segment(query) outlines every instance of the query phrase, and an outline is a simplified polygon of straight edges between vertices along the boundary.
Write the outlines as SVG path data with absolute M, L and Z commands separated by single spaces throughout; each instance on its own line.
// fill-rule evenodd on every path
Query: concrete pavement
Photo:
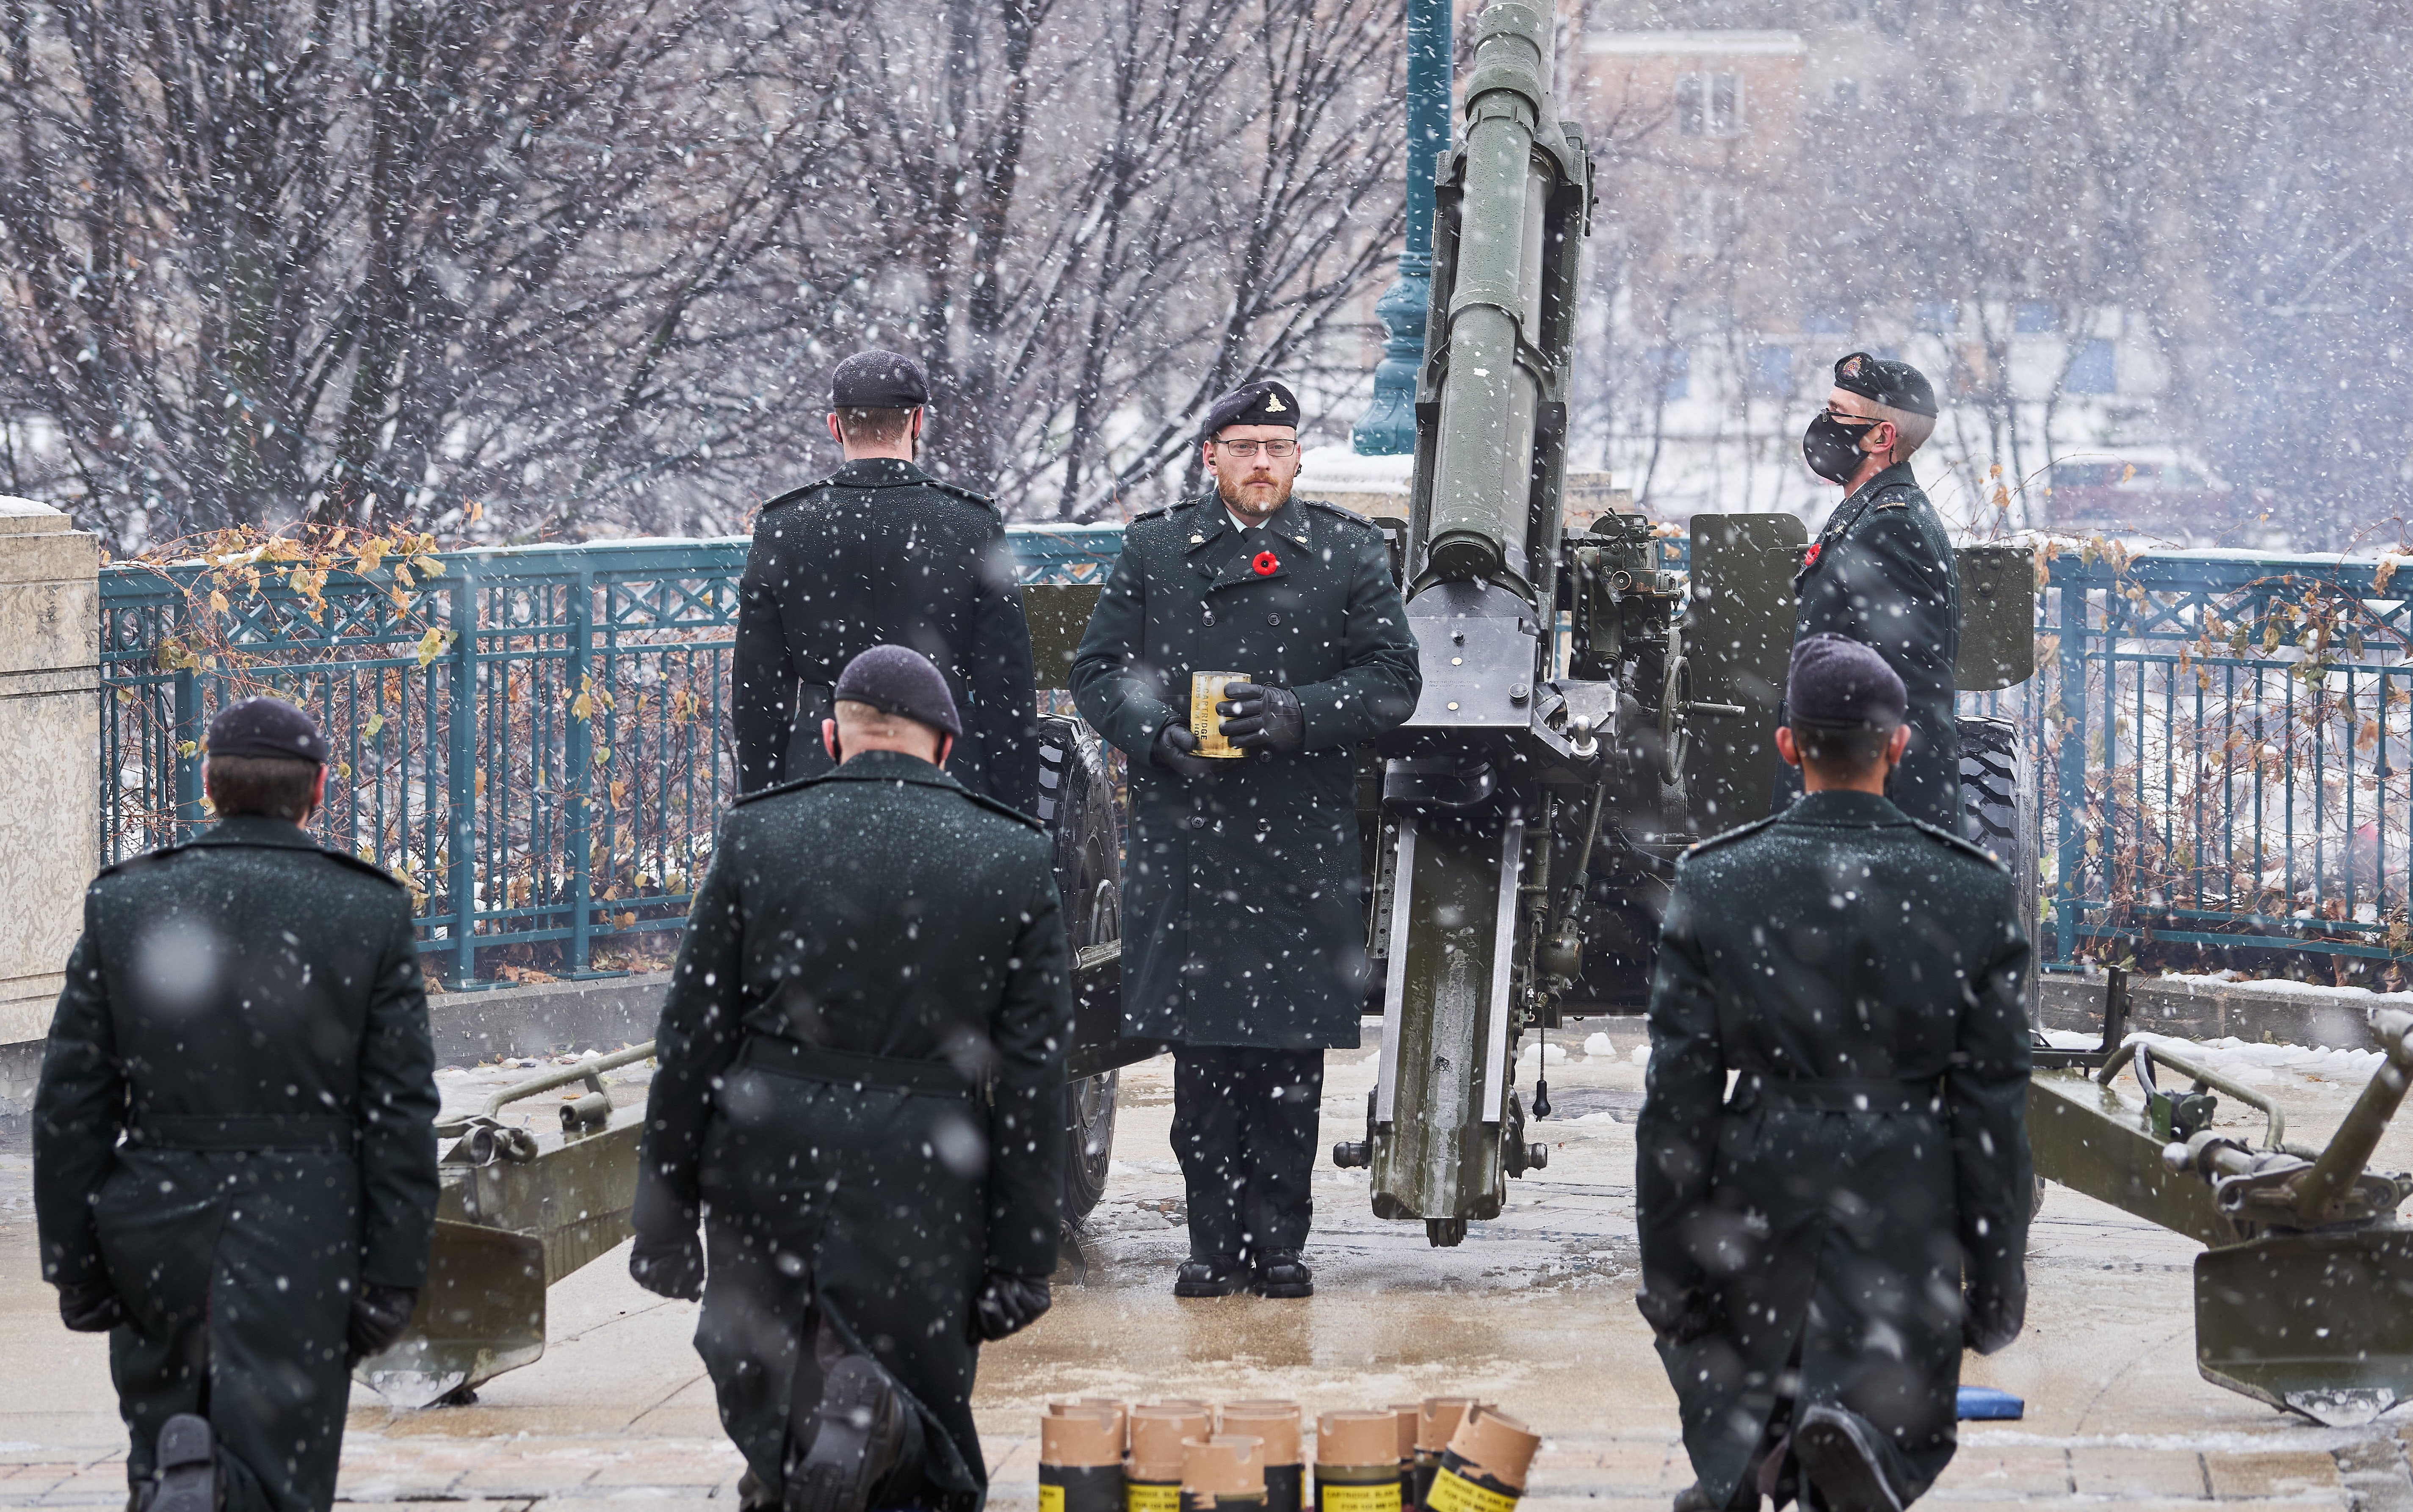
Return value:
M 1318 1169 L 1314 1299 L 1176 1302 L 1169 1273 L 1184 1251 L 1180 1183 L 1166 1143 L 1171 1064 L 1162 1059 L 1126 1072 L 1109 1190 L 1085 1238 L 1088 1284 L 1059 1284 L 1056 1309 L 1031 1331 L 985 1352 L 976 1408 L 1000 1507 L 1034 1506 L 1035 1418 L 1049 1397 L 1293 1397 L 1312 1412 L 1451 1392 L 1493 1400 L 1546 1434 L 1528 1503 L 1539 1512 L 1662 1507 L 1691 1477 L 1675 1435 L 1674 1402 L 1635 1309 L 1631 1119 L 1640 1097 L 1639 1025 L 1619 1023 L 1597 1053 L 1550 1067 L 1557 1116 L 1535 1127 L 1553 1146 L 1550 1168 L 1510 1185 L 1510 1209 L 1455 1250 L 1429 1250 L 1419 1225 L 1380 1223 L 1367 1211 L 1363 1172 Z M 2413 1490 L 2394 1422 L 2352 1431 L 2315 1428 L 2205 1383 L 2193 1368 L 2188 1242 L 2055 1188 L 2036 1228 L 2029 1331 L 2002 1356 L 1970 1362 L 1965 1379 L 2023 1396 L 2025 1421 L 1966 1426 L 1961 1451 L 1932 1497 L 1952 1502 L 2104 1501 L 2126 1509 L 2203 1503 L 2413 1509 Z M 567 1511 L 587 1501 L 733 1505 L 739 1461 L 719 1436 L 709 1387 L 689 1346 L 693 1306 L 654 1299 L 627 1281 L 624 1250 L 552 1290 L 549 1349 L 540 1363 L 489 1383 L 474 1405 L 403 1413 L 356 1390 L 341 1495 L 348 1502 L 437 1501 Z M 101 1340 L 66 1334 L 36 1276 L 24 1159 L 6 1157 L 0 1178 L 0 1505 L 108 1505 L 123 1502 L 122 1449 Z M 2237 1051 L 2303 1137 L 2326 1133 L 2360 1083 L 2351 1064 L 2326 1058 L 2295 1069 Z M 1324 1139 L 1361 1137 L 1371 1049 L 1328 1058 Z M 474 1102 L 503 1071 L 446 1078 L 447 1100 Z M 2380 1159 L 2413 1167 L 2413 1136 L 2392 1132 Z M 1570 1050 L 1595 1027 L 1555 1037 Z

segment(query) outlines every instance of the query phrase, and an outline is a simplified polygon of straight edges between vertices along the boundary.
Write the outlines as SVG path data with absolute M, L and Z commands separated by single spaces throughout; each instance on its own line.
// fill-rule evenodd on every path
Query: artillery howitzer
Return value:
M 1573 1018 L 1643 1008 L 1673 861 L 1693 840 L 1769 812 L 1776 759 L 1770 738 L 1794 626 L 1791 584 L 1807 536 L 1792 515 L 1696 516 L 1688 576 L 1664 569 L 1650 523 L 1636 515 L 1607 515 L 1579 537 L 1564 532 L 1561 499 L 1579 255 L 1592 203 L 1592 172 L 1581 137 L 1551 109 L 1553 22 L 1527 0 L 1497 0 L 1481 12 L 1458 146 L 1439 165 L 1428 347 L 1417 388 L 1417 445 L 1408 519 L 1387 523 L 1425 676 L 1417 711 L 1384 741 L 1360 800 L 1371 897 L 1368 941 L 1384 1028 L 1365 1138 L 1336 1147 L 1336 1164 L 1368 1167 L 1376 1215 L 1425 1222 L 1431 1243 L 1458 1243 L 1470 1220 L 1498 1216 L 1507 1177 L 1545 1164 L 1547 1146 L 1528 1143 L 1514 1070 L 1520 1036 Z M 1960 686 L 2006 688 L 2033 671 L 2033 577 L 2024 552 L 1983 546 L 1961 552 L 1964 615 Z M 1973 721 L 1963 733 L 1964 754 L 1992 774 L 1976 788 L 1990 835 L 2028 875 L 2015 730 L 2002 721 Z

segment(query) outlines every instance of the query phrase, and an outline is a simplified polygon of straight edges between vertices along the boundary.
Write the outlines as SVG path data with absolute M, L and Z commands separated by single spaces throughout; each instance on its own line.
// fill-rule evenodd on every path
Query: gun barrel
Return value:
M 1436 336 L 1448 363 L 1441 379 L 1426 565 L 1432 577 L 1455 581 L 1532 580 L 1527 517 L 1543 377 L 1533 359 L 1542 316 L 1547 209 L 1554 183 L 1552 167 L 1535 150 L 1556 128 L 1548 97 L 1554 51 L 1554 17 L 1521 0 L 1500 0 L 1482 11 L 1464 108 L 1463 193 L 1454 280 Z
M 2387 1058 L 2360 1094 L 2342 1124 L 2299 1183 L 2294 1206 L 2297 1216 L 2308 1225 L 2321 1223 L 2338 1199 L 2363 1172 L 2378 1140 L 2413 1083 L 2413 1015 L 2384 1009 L 2372 1019 Z

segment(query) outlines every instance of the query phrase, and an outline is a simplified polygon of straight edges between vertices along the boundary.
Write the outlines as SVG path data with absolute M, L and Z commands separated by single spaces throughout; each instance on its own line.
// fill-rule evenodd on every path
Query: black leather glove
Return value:
M 69 1330 L 79 1332 L 105 1332 L 130 1320 L 123 1303 L 106 1278 L 59 1286 L 58 1301 L 61 1319 Z
M 1222 735 L 1243 750 L 1291 754 L 1304 748 L 1303 713 L 1298 697 L 1288 688 L 1247 683 L 1226 683 L 1218 710 Z
M 413 1313 L 420 1288 L 363 1284 L 350 1302 L 348 1322 L 348 1368 L 388 1348 L 402 1334 Z
M 1994 1354 L 2016 1340 L 2023 1326 L 2025 1293 L 2009 1297 L 1991 1289 L 1967 1288 L 1963 1293 L 1963 1339 L 1965 1347 L 1982 1356 Z
M 1636 1296 L 1636 1307 L 1662 1343 L 1688 1344 L 1711 1332 L 1717 1325 L 1717 1308 L 1708 1289 L 1697 1285 L 1678 1290 L 1653 1289 L 1647 1285 Z
M 1029 1276 L 992 1270 L 976 1296 L 970 1322 L 975 1342 L 997 1342 L 1021 1330 L 1047 1312 L 1052 1304 L 1049 1278 Z
M 1177 721 L 1169 721 L 1157 731 L 1150 751 L 1150 761 L 1156 766 L 1186 778 L 1198 778 L 1213 772 L 1216 764 L 1214 759 L 1192 755 L 1199 743 L 1197 737 Z
M 705 1267 L 703 1248 L 700 1235 L 691 1227 L 659 1234 L 638 1233 L 629 1264 L 631 1276 L 643 1288 L 666 1299 L 692 1300 L 702 1298 Z

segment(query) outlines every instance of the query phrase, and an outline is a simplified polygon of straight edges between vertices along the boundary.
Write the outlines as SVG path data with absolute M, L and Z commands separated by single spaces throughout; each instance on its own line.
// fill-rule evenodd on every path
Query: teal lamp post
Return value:
M 1415 441 L 1414 402 L 1416 372 L 1423 359 L 1429 287 L 1436 159 L 1449 145 L 1451 90 L 1451 0 L 1406 0 L 1408 37 L 1405 243 L 1399 261 L 1399 277 L 1377 302 L 1376 312 L 1386 329 L 1385 351 L 1375 372 L 1373 401 L 1352 433 L 1353 450 L 1359 455 L 1405 455 L 1414 453 Z

